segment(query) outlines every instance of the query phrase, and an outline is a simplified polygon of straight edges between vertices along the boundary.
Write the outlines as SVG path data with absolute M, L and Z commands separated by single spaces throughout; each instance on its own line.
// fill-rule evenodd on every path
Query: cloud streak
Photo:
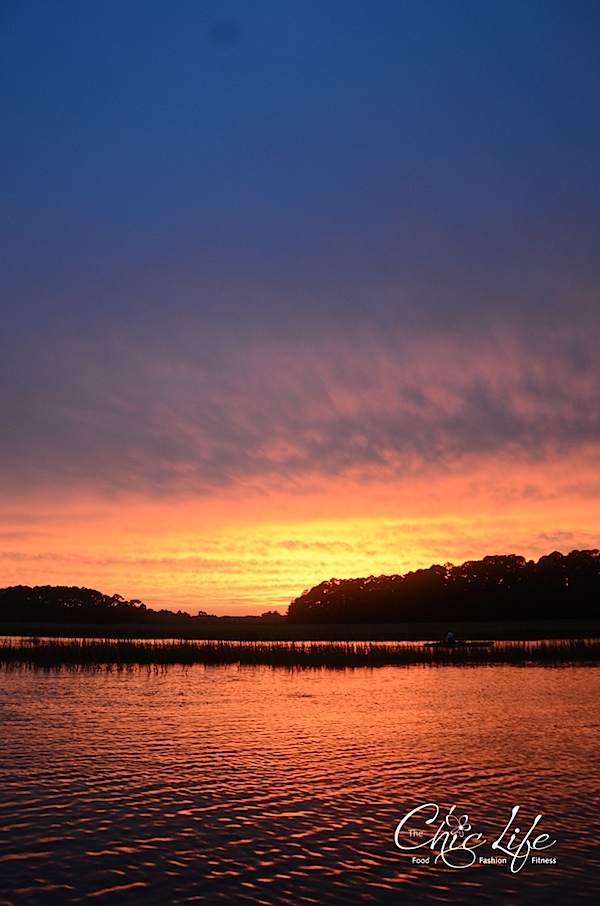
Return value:
M 6 492 L 34 487 L 95 489 L 100 493 L 138 492 L 149 495 L 210 494 L 221 488 L 264 484 L 297 491 L 310 490 L 317 481 L 343 475 L 366 481 L 456 470 L 472 459 L 502 456 L 518 462 L 541 462 L 580 448 L 600 445 L 600 366 L 597 359 L 598 331 L 592 327 L 583 338 L 565 330 L 541 329 L 529 338 L 500 329 L 486 337 L 428 335 L 379 337 L 362 331 L 349 338 L 324 333 L 310 342 L 247 343 L 200 339 L 195 356 L 176 358 L 160 351 L 156 357 L 131 342 L 125 358 L 107 344 L 81 354 L 85 367 L 70 367 L 68 346 L 62 349 L 62 366 L 54 368 L 55 348 L 24 373 L 0 404 L 0 459 Z

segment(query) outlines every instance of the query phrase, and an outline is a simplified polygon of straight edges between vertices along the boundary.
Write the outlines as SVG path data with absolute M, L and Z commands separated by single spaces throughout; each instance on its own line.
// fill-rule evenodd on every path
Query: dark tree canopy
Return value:
M 600 551 L 595 550 L 575 551 L 565 555 L 555 552 L 535 562 L 513 554 L 489 556 L 457 566 L 450 564 L 436 565 L 399 575 L 324 581 L 296 598 L 288 608 L 287 621 L 294 623 L 356 623 L 527 620 L 574 618 L 584 619 L 597 618 L 600 614 Z
M 110 596 L 93 589 L 63 586 L 38 586 L 32 587 L 19 585 L 0 589 L 0 623 L 67 623 L 98 624 L 155 623 L 193 620 L 190 615 L 179 611 L 175 613 L 168 610 L 153 611 L 138 599 L 126 600 L 117 594 Z
M 93 589 L 62 586 L 14 586 L 0 590 L 0 622 L 8 622 L 117 623 L 143 622 L 147 620 L 146 606 L 138 600 L 124 600 L 118 593 L 110 596 Z

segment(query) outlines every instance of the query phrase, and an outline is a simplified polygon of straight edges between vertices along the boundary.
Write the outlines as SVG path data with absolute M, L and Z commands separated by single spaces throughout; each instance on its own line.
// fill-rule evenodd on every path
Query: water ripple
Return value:
M 503 668 L 435 669 L 297 673 L 275 670 L 197 667 L 150 674 L 142 670 L 121 674 L 12 671 L 0 674 L 1 761 L 0 766 L 0 906 L 58 906 L 83 903 L 189 903 L 310 904 L 486 903 L 557 904 L 596 902 L 600 886 L 598 870 L 598 699 L 600 671 L 594 668 L 565 670 Z M 557 866 L 527 866 L 515 876 L 503 866 L 482 865 L 460 872 L 440 864 L 416 865 L 393 844 L 394 827 L 410 807 L 432 801 L 462 810 L 492 839 L 517 803 L 530 820 L 540 811 L 557 841 Z

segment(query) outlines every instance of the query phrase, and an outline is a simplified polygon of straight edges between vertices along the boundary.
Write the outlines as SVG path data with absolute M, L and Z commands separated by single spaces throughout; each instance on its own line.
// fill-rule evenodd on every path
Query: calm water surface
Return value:
M 596 903 L 600 892 L 599 779 L 600 669 L 596 667 L 550 668 L 387 668 L 376 670 L 294 672 L 270 668 L 197 667 L 154 672 L 39 672 L 23 669 L 0 672 L 0 904 L 247 903 L 251 904 Z M 512 862 L 450 867 L 439 858 L 441 842 L 431 844 L 436 830 L 454 828 L 456 849 L 449 862 L 469 862 L 469 833 L 486 839 L 473 858 L 503 857 L 490 843 L 501 835 L 515 805 L 520 810 L 501 842 L 519 846 L 538 814 L 542 816 L 529 840 L 546 833 L 553 846 L 532 855 L 555 859 L 555 863 Z M 435 823 L 433 804 L 405 825 L 397 837 L 402 846 L 425 843 L 418 851 L 401 850 L 395 843 L 395 829 L 409 811 L 430 802 L 440 807 Z M 430 859 L 427 864 L 413 864 L 414 856 Z

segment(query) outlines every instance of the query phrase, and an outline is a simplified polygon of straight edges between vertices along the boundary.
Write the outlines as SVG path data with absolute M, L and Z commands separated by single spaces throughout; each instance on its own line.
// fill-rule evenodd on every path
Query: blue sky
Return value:
M 0 492 L 11 508 L 30 508 L 32 538 L 37 530 L 32 500 L 88 493 L 119 502 L 132 491 L 145 500 L 205 497 L 261 485 L 261 493 L 308 493 L 316 480 L 374 469 L 393 494 L 426 464 L 440 483 L 471 455 L 506 456 L 515 467 L 578 455 L 593 463 L 600 439 L 598 341 L 600 202 L 600 9 L 595 2 L 471 2 L 356 0 L 341 2 L 162 2 L 7 1 L 0 8 L 0 113 L 6 126 L 0 146 L 1 333 Z M 28 581 L 32 549 L 6 548 L 11 580 Z M 572 519 L 570 539 L 589 544 L 596 528 Z M 554 526 L 538 525 L 540 534 L 565 531 L 558 514 Z M 519 473 L 520 493 L 536 484 Z M 597 493 L 585 479 L 585 499 Z
M 90 306 L 115 308 L 122 316 L 146 306 L 174 306 L 212 320 L 238 314 L 254 320 L 284 320 L 301 303 L 317 324 L 322 316 L 388 324 L 415 315 L 415 301 L 385 291 L 389 282 L 410 286 L 424 314 L 449 320 L 479 309 L 563 307 L 553 287 L 528 286 L 545 267 L 575 280 L 596 279 L 598 227 L 598 9 L 589 3 L 351 2 L 340 3 L 29 2 L 4 4 L 2 38 L 2 120 L 10 125 L 3 142 L 2 233 L 9 250 L 9 290 L 35 314 L 55 305 L 78 316 Z

